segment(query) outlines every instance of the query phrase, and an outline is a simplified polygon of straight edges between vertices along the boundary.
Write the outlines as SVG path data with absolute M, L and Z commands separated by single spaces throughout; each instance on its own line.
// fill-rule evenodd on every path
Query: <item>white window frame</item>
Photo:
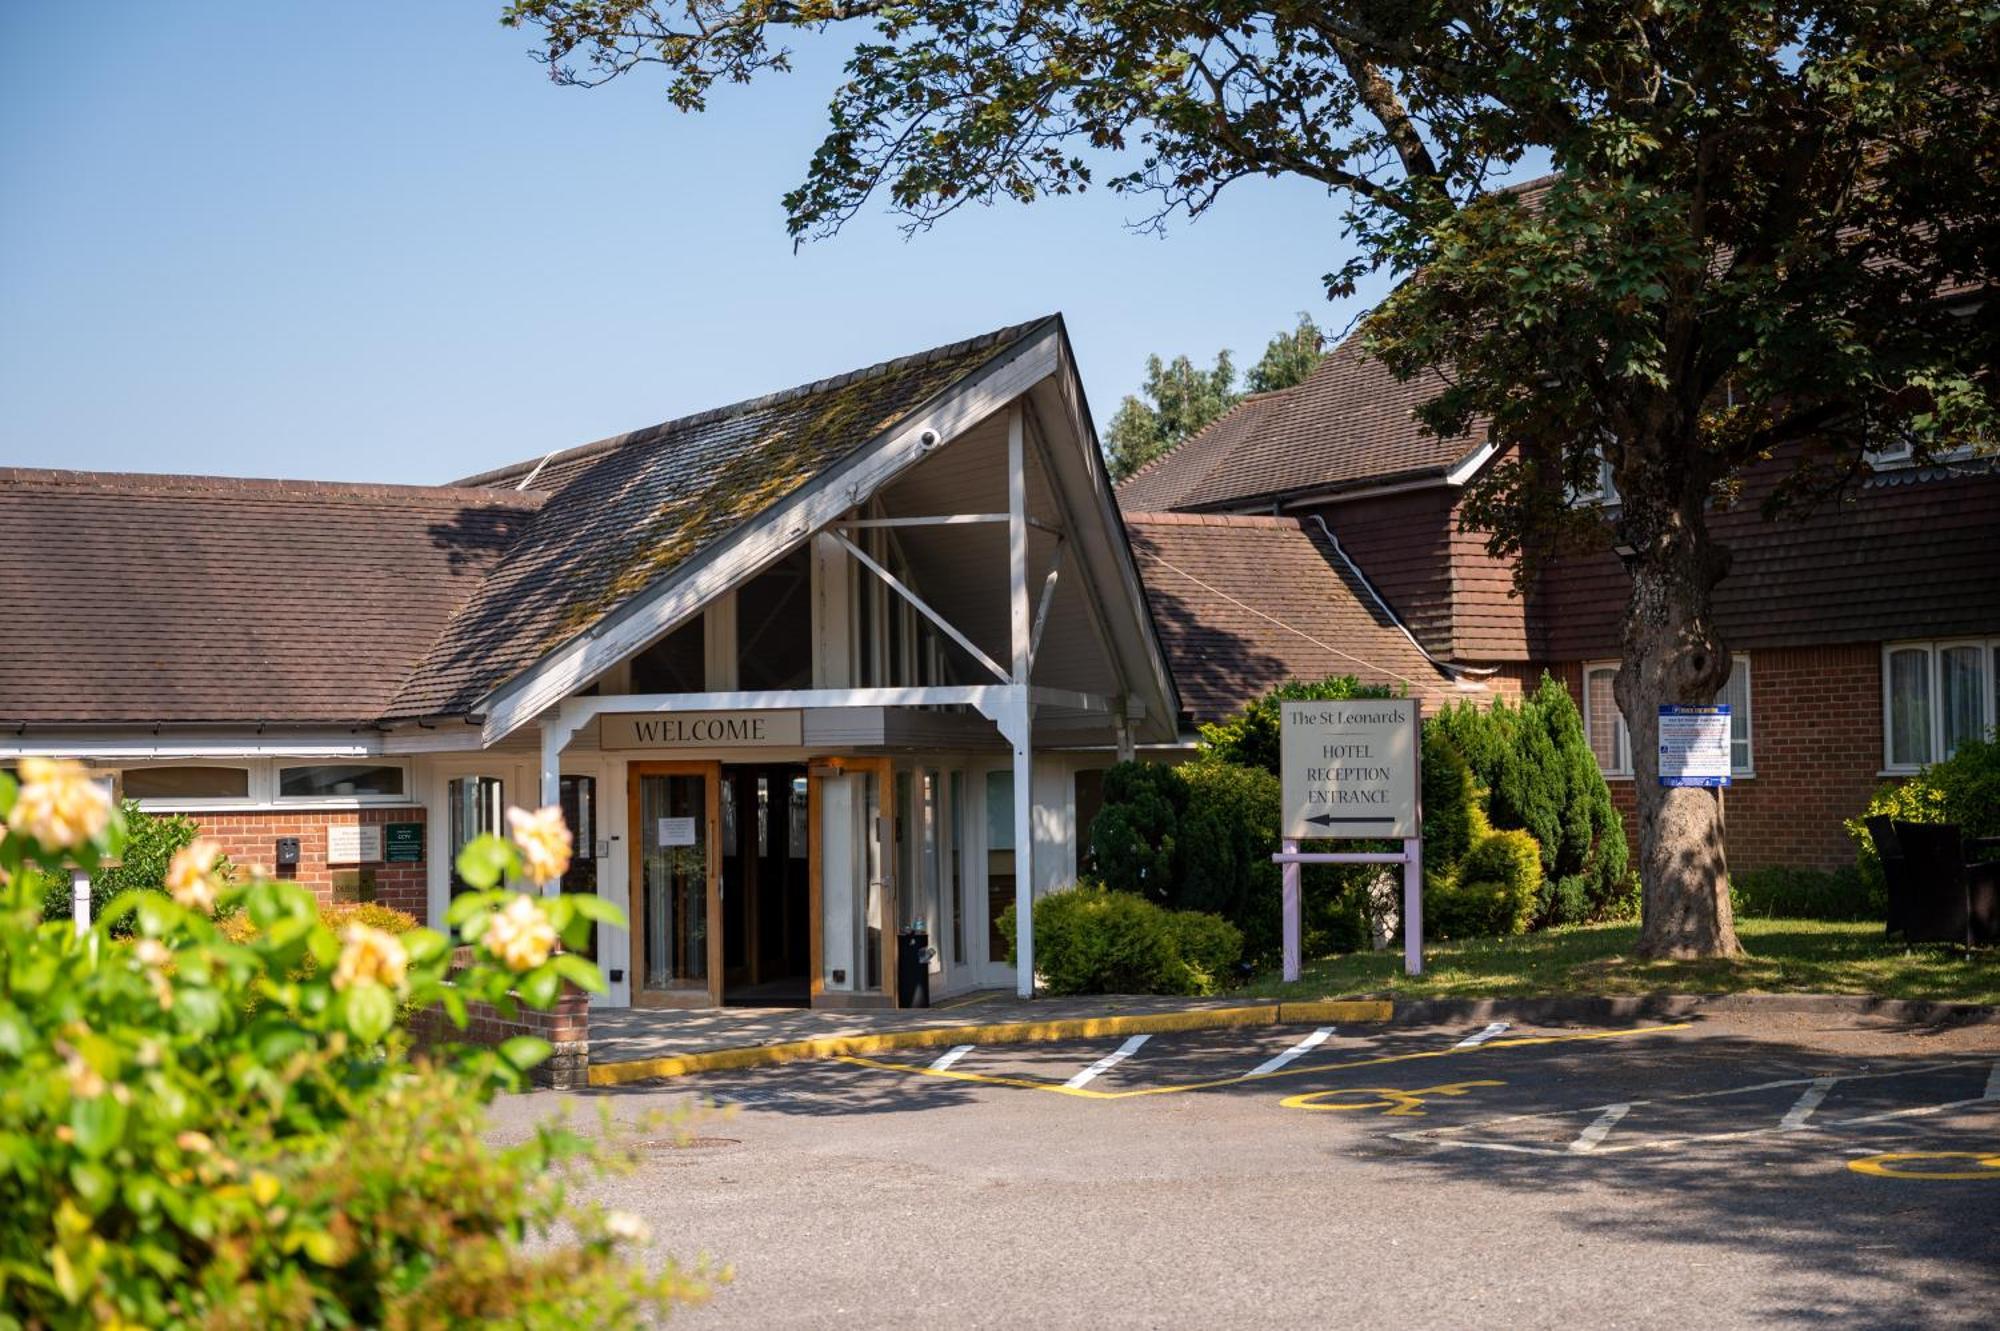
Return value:
M 266 801 L 269 779 L 268 765 L 250 761 L 196 757 L 144 762 L 125 762 L 118 765 L 117 794 L 124 799 L 124 776 L 129 772 L 164 768 L 197 767 L 228 768 L 246 773 L 246 794 L 242 796 L 190 797 L 180 798 L 154 797 L 136 799 L 137 806 L 144 812 L 179 813 L 237 809 L 255 809 Z
M 358 758 L 322 759 L 285 759 L 272 762 L 270 777 L 270 806 L 276 808 L 355 809 L 359 808 L 409 806 L 421 803 L 409 764 L 396 759 L 371 756 Z M 396 794 L 287 796 L 281 794 L 283 772 L 295 768 L 326 767 L 331 766 L 383 767 L 396 769 L 402 774 L 402 791 Z
M 1867 448 L 1864 453 L 1868 462 L 1874 470 L 1892 470 L 1912 465 L 1913 445 L 1912 437 L 1907 430 L 1899 430 L 1892 442 L 1880 447 Z M 1951 448 L 1936 450 L 1929 461 L 1933 464 L 1964 460 L 1972 456 L 1977 446 L 1977 440 L 1972 440 Z
M 1731 779 L 1755 778 L 1755 715 L 1752 661 L 1748 653 L 1732 654 L 1732 673 L 1740 666 L 1745 681 L 1744 694 L 1748 706 L 1739 714 L 1733 707 L 1731 715 Z M 1626 758 L 1624 768 L 1617 770 L 1605 769 L 1600 761 L 1600 773 L 1608 780 L 1629 780 L 1634 777 L 1633 748 L 1629 727 L 1621 711 L 1614 707 L 1613 712 L 1617 736 Z M 1620 663 L 1614 660 L 1598 660 L 1583 663 L 1580 689 L 1587 742 L 1591 731 L 1592 712 L 1589 683 L 1591 673 L 1602 670 L 1616 670 Z M 1742 739 L 1747 761 L 1740 766 L 1736 763 L 1737 727 L 1739 720 L 1743 731 Z M 1715 701 L 1722 703 L 1727 701 L 1727 682 Z
M 1569 487 L 1567 491 L 1568 502 L 1573 507 L 1592 505 L 1606 508 L 1617 507 L 1622 501 L 1615 484 L 1613 469 L 1605 455 L 1602 444 L 1598 444 L 1591 449 L 1597 461 L 1597 481 L 1594 487 Z
M 1883 765 L 1879 775 L 1891 776 L 1912 774 L 1949 756 L 1944 752 L 1943 737 L 1944 716 L 1942 665 L 1943 652 L 1957 648 L 1978 648 L 1985 677 L 1982 704 L 1981 732 L 1990 738 L 2000 726 L 2000 637 L 1953 637 L 1921 640 L 1898 640 L 1881 644 L 1881 749 Z M 1930 699 L 1926 759 L 1916 763 L 1899 763 L 1894 760 L 1891 681 L 1891 660 L 1894 653 L 1913 650 L 1925 652 Z

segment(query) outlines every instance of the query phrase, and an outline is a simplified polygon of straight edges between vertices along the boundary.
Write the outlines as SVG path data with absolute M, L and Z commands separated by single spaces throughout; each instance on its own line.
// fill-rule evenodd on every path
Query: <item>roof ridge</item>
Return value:
M 46 487 L 126 493 L 144 492 L 167 493 L 238 492 L 285 494 L 326 498 L 341 497 L 407 500 L 452 499 L 539 505 L 543 496 L 529 496 L 509 489 L 459 484 L 437 485 L 230 476 L 189 473 L 126 472 L 52 468 L 0 467 L 0 487 Z
M 463 487 L 488 487 L 526 476 L 541 466 L 558 459 L 569 460 L 609 452 L 629 444 L 653 441 L 671 434 L 777 406 L 863 381 L 1020 339 L 1033 330 L 1061 319 L 1060 312 L 1054 312 L 967 338 L 805 383 L 576 445 L 567 446 L 463 478 L 452 484 Z

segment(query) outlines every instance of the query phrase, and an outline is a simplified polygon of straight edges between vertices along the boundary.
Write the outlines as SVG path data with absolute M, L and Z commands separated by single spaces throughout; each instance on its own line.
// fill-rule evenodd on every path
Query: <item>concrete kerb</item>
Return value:
M 798 1061 L 947 1045 L 1042 1042 L 1273 1025 L 1343 1022 L 1422 1026 L 1502 1020 L 1541 1026 L 1590 1025 L 1621 1021 L 1682 1019 L 1706 1014 L 1803 1013 L 1868 1017 L 1922 1026 L 2000 1024 L 2000 1008 L 1968 1004 L 1844 995 L 1756 994 L 1577 996 L 1390 1001 L 1374 998 L 1279 1002 L 1220 1008 L 935 1027 L 800 1040 L 593 1064 L 587 1069 L 590 1087 L 609 1087 L 711 1071 L 736 1070 Z
M 587 1074 L 590 1087 L 607 1087 L 711 1071 L 735 1070 L 797 1061 L 967 1043 L 984 1045 L 1114 1037 L 1265 1025 L 1340 1022 L 1386 1023 L 1395 1017 L 1394 1004 L 1387 1000 L 1366 999 L 1287 1002 L 1224 1008 L 936 1027 L 814 1039 L 704 1051 L 689 1054 L 592 1064 Z

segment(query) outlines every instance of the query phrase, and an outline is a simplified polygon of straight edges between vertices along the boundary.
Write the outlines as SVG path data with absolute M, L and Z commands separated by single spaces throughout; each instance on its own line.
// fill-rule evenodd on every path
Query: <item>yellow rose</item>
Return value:
M 482 942 L 489 953 L 514 972 L 526 971 L 542 964 L 547 960 L 558 940 L 555 929 L 535 899 L 525 894 L 519 894 L 493 916 L 482 936 Z
M 171 860 L 165 879 L 165 886 L 174 900 L 186 908 L 211 913 L 214 909 L 217 891 L 214 870 L 222 855 L 221 846 L 203 837 L 177 850 Z
M 112 800 L 106 789 L 92 779 L 79 762 L 26 756 L 19 764 L 21 782 L 17 800 L 7 819 L 7 826 L 50 849 L 71 849 L 88 844 L 103 834 L 112 812 Z
M 354 922 L 343 933 L 343 948 L 332 979 L 333 987 L 342 991 L 358 984 L 379 983 L 391 989 L 400 989 L 404 982 L 408 963 L 407 950 L 394 934 Z
M 509 808 L 507 814 L 510 836 L 522 854 L 529 879 L 538 884 L 559 881 L 569 866 L 573 847 L 572 835 L 566 825 L 559 805 L 551 805 L 532 812 L 518 807 Z

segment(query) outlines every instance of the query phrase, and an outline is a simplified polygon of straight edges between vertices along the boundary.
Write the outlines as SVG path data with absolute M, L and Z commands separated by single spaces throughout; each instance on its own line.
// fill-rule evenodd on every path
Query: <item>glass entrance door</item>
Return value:
M 632 776 L 634 871 L 632 918 L 638 926 L 633 970 L 638 982 L 634 1004 L 697 1000 L 719 1002 L 720 935 L 714 926 L 718 885 L 717 774 L 711 764 L 635 765 Z

